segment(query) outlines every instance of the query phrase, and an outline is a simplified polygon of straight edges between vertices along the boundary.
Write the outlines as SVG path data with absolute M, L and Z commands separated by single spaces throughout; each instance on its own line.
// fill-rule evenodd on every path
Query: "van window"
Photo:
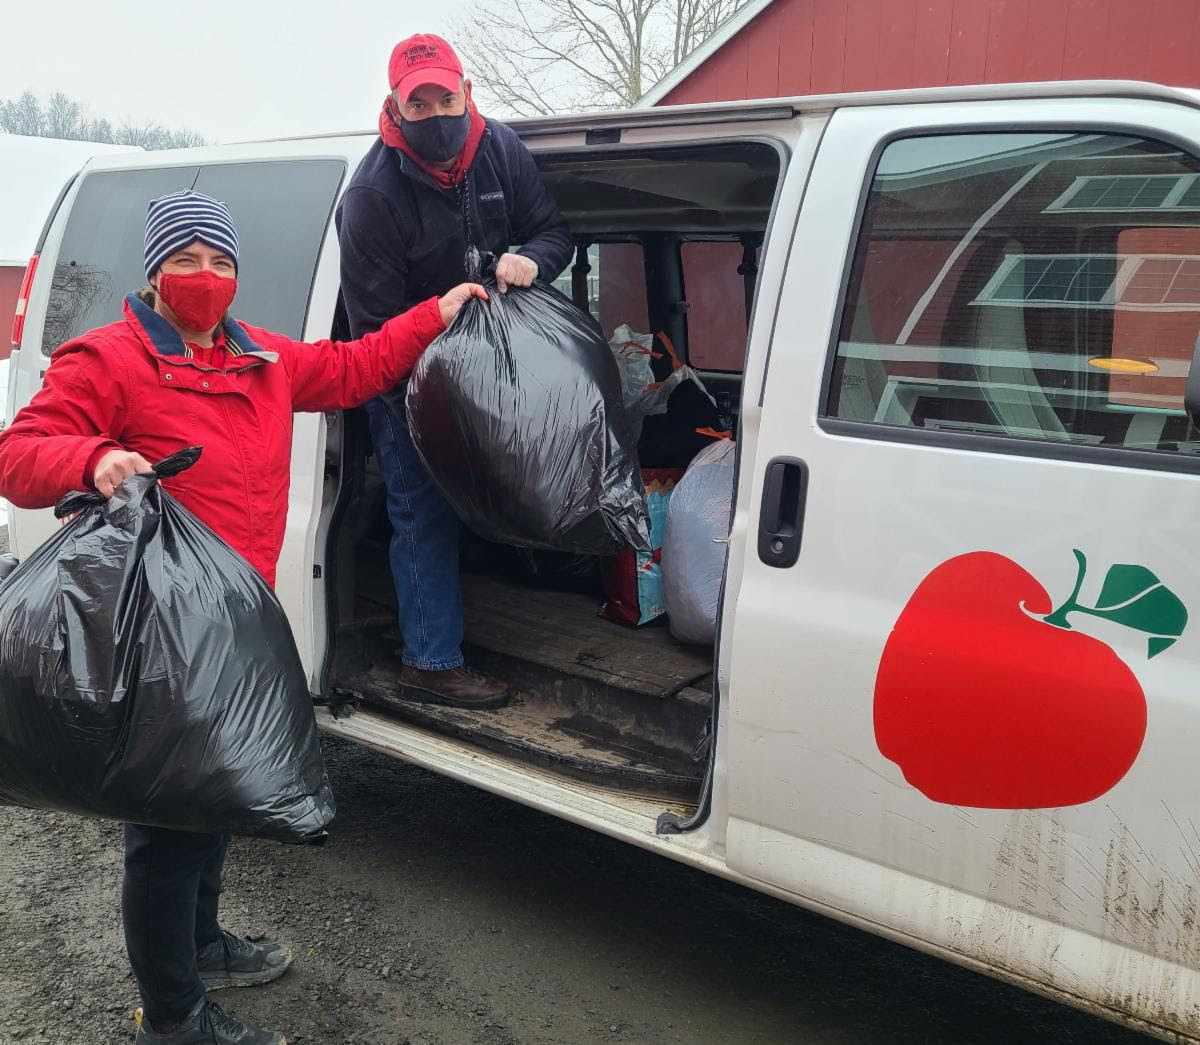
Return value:
M 589 281 L 592 311 L 603 329 L 606 338 L 611 339 L 616 328 L 627 324 L 634 332 L 651 333 L 649 315 L 644 247 L 639 242 L 609 242 L 593 245 Z
M 625 323 L 638 332 L 649 332 L 648 308 L 644 248 L 640 242 L 594 242 L 586 248 L 586 307 L 603 329 L 605 338 L 611 340 L 615 329 Z M 577 252 L 553 285 L 562 293 L 574 301 L 574 276 L 579 260 Z
M 707 371 L 742 372 L 747 348 L 746 278 L 739 272 L 745 256 L 745 249 L 739 241 L 689 241 L 681 245 L 681 257 L 685 292 L 687 303 L 687 362 L 694 368 Z
M 1200 438 L 1184 410 L 1184 393 L 1200 323 L 1200 161 L 1175 146 L 1115 134 L 1004 134 L 926 136 L 894 142 L 884 150 L 870 186 L 851 268 L 825 416 L 948 433 L 1006 437 L 1173 453 L 1200 453 Z
M 144 222 L 148 202 L 159 195 L 192 187 L 229 204 L 239 233 L 239 289 L 233 312 L 247 321 L 299 339 L 302 334 L 316 262 L 345 165 L 341 160 L 313 159 L 91 173 L 84 177 L 70 212 L 53 274 L 41 351 L 48 355 L 66 340 L 120 318 L 124 295 L 147 284 L 144 269 Z

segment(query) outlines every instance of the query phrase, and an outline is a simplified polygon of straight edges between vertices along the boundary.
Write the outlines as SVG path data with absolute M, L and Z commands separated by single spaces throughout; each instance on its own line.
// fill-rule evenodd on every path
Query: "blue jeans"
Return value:
M 459 519 L 434 482 L 417 453 L 400 406 L 378 397 L 365 405 L 380 471 L 386 487 L 388 511 L 393 530 L 389 556 L 399 608 L 399 625 L 404 641 L 403 662 L 411 667 L 432 671 L 456 668 L 465 663 L 461 650 L 463 627 L 459 567 Z

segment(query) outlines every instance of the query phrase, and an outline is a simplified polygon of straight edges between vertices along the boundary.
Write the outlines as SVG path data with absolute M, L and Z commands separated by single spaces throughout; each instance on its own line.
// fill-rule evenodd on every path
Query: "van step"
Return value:
M 403 720 L 542 767 L 593 784 L 652 797 L 694 798 L 701 784 L 704 766 L 682 751 L 658 745 L 635 729 L 629 731 L 541 694 L 516 689 L 511 702 L 502 708 L 489 710 L 460 709 L 406 698 L 397 683 L 399 662 L 381 662 L 366 672 L 339 680 L 336 689 L 378 709 L 385 710 Z M 691 706 L 697 715 L 707 714 L 708 693 L 691 689 L 676 696 L 676 702 Z
M 655 846 L 657 819 L 665 812 L 684 820 L 696 812 L 695 800 L 681 801 L 582 786 L 553 772 L 529 766 L 526 762 L 479 750 L 458 740 L 402 722 L 386 712 L 364 708 L 336 715 L 332 709 L 318 707 L 315 714 L 321 731 L 347 739 L 441 774 L 455 776 L 495 793 L 559 815 L 572 816 L 632 843 L 665 849 L 669 855 L 679 856 L 676 846 Z

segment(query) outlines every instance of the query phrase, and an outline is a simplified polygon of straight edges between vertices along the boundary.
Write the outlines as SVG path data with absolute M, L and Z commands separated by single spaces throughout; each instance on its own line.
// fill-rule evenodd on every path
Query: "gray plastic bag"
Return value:
M 715 639 L 718 604 L 727 553 L 737 447 L 732 440 L 724 439 L 701 452 L 693 461 L 673 492 L 668 512 L 662 555 L 662 570 L 664 593 L 671 633 L 683 643 L 712 644 Z

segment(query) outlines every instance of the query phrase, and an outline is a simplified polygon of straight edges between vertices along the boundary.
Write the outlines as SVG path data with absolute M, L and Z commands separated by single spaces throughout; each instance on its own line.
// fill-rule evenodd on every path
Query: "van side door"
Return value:
M 735 591 L 726 730 L 729 863 L 733 869 L 945 956 L 1178 1031 L 1200 1029 L 1200 923 L 1197 919 L 1200 808 L 1194 773 L 1200 655 L 1200 578 L 1194 535 L 1200 512 L 1200 374 L 1194 360 L 1200 328 L 1200 109 L 1160 98 L 1002 100 L 838 109 L 818 151 L 782 281 L 762 401 L 746 398 L 744 427 L 758 438 L 739 508 L 748 545 Z
M 45 236 L 30 293 L 20 349 L 17 356 L 11 419 L 40 389 L 53 351 L 66 341 L 100 325 L 119 319 L 124 295 L 144 285 L 144 227 L 146 203 L 156 196 L 188 188 L 195 182 L 199 168 L 193 165 L 116 171 L 90 170 L 86 165 L 60 203 Z M 9 508 L 12 542 L 18 556 L 25 559 L 60 526 L 51 509 L 19 509 Z

